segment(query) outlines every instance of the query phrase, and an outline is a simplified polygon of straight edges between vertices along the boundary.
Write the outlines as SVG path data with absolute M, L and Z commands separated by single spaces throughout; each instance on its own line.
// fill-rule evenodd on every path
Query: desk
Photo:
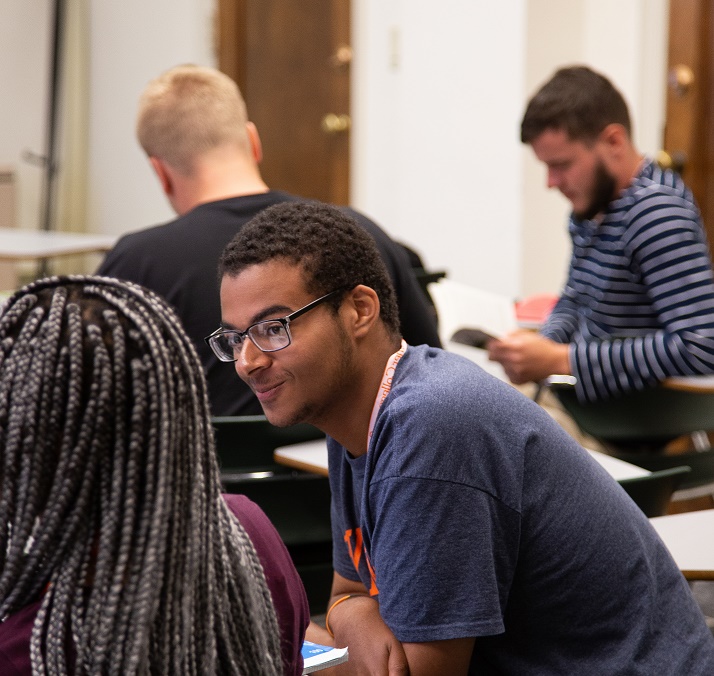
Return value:
M 0 288 L 16 288 L 17 284 L 16 275 L 11 264 L 23 261 L 34 260 L 44 260 L 60 256 L 104 252 L 110 250 L 116 241 L 117 237 L 113 235 L 105 235 L 22 230 L 11 228 L 0 228 Z
M 692 392 L 705 393 L 714 393 L 714 375 L 701 375 L 699 376 L 691 376 L 671 377 L 662 381 L 662 386 L 669 389 Z
M 617 481 L 642 477 L 651 474 L 649 470 L 597 451 L 587 449 L 591 456 Z
M 310 472 L 324 476 L 328 476 L 328 459 L 325 439 L 321 439 L 278 448 L 274 452 L 274 460 L 278 463 L 297 469 Z
M 714 514 L 714 510 L 697 511 L 670 515 L 649 519 L 651 523 L 669 550 L 678 566 L 687 580 L 714 580 Z
M 276 462 L 290 467 L 326 476 L 328 475 L 328 464 L 326 443 L 323 439 L 277 448 L 274 452 L 274 458 Z M 596 451 L 588 450 L 591 456 L 616 480 L 629 479 L 648 475 L 650 471 Z

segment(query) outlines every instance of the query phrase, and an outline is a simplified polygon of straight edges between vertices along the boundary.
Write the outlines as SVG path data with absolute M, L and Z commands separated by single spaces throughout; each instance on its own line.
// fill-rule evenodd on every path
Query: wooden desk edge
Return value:
M 678 391 L 699 393 L 706 394 L 710 394 L 714 393 L 714 378 L 708 377 L 709 379 L 706 383 L 698 384 L 694 381 L 690 382 L 684 382 L 685 379 L 673 378 L 668 378 L 661 382 L 662 386 L 668 389 Z
M 681 571 L 685 578 L 689 581 L 701 580 L 710 581 L 714 580 L 714 570 L 683 570 Z
M 281 455 L 277 452 L 274 452 L 273 457 L 276 463 L 281 464 L 296 469 L 327 477 L 329 474 L 327 470 L 321 467 L 305 462 Z

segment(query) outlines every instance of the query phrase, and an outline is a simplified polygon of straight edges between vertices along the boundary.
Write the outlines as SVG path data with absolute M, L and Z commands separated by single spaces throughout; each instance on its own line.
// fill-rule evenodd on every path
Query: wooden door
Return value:
M 714 244 L 714 89 L 712 82 L 714 71 L 714 31 L 712 24 L 714 17 L 713 0 L 670 0 L 670 10 L 666 120 L 664 139 L 664 162 L 671 161 L 676 169 L 680 170 L 685 181 L 691 188 L 700 207 L 711 248 Z
M 250 119 L 256 124 L 263 144 L 264 158 L 261 168 L 265 180 L 270 187 L 337 204 L 349 204 L 350 72 L 350 0 L 219 0 L 218 8 L 219 68 L 237 81 L 245 98 Z

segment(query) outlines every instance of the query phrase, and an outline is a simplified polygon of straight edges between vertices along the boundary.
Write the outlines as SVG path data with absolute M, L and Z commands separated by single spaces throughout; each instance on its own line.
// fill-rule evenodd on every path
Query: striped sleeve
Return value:
M 714 372 L 714 281 L 708 247 L 698 217 L 698 213 L 690 201 L 654 190 L 641 195 L 617 216 L 627 220 L 625 235 L 618 244 L 626 248 L 630 259 L 631 271 L 608 270 L 608 259 L 604 257 L 588 271 L 586 262 L 572 274 L 589 275 L 588 283 L 598 296 L 598 302 L 588 318 L 597 327 L 606 326 L 608 335 L 603 337 L 591 332 L 579 332 L 571 344 L 570 360 L 573 373 L 578 379 L 578 397 L 584 401 L 592 401 L 651 386 L 669 376 L 694 375 Z M 638 286 L 645 289 L 649 306 L 636 301 L 633 280 L 636 275 Z M 555 328 L 551 334 L 556 340 L 558 335 Z

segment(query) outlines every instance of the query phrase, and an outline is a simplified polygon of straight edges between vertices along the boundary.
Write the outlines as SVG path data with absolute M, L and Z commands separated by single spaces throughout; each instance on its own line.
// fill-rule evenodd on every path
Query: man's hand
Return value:
M 349 650 L 348 662 L 335 668 L 334 673 L 342 675 L 409 676 L 409 665 L 402 645 L 383 621 L 379 613 L 379 603 L 374 599 L 364 595 L 353 597 L 335 607 L 330 616 L 330 625 L 335 634 L 334 645 L 339 647 L 348 646 Z
M 563 374 L 567 375 L 571 373 L 568 355 L 569 351 L 569 345 L 557 343 L 538 334 L 527 330 L 521 330 L 512 333 L 500 340 L 490 341 L 487 346 L 489 360 L 501 363 L 509 379 L 515 384 L 521 384 L 531 381 L 540 381 L 552 374 Z
M 324 671 L 325 676 L 432 676 L 436 674 L 448 674 L 452 676 L 463 676 L 467 674 L 474 645 L 474 638 L 457 639 L 422 643 L 400 643 L 380 616 L 378 600 L 369 596 L 365 587 L 359 583 L 351 581 L 335 573 L 334 577 L 330 610 L 328 614 L 329 625 L 335 636 L 332 644 L 338 647 L 349 646 L 349 658 L 347 662 Z M 350 599 L 337 603 L 342 596 L 350 594 Z

